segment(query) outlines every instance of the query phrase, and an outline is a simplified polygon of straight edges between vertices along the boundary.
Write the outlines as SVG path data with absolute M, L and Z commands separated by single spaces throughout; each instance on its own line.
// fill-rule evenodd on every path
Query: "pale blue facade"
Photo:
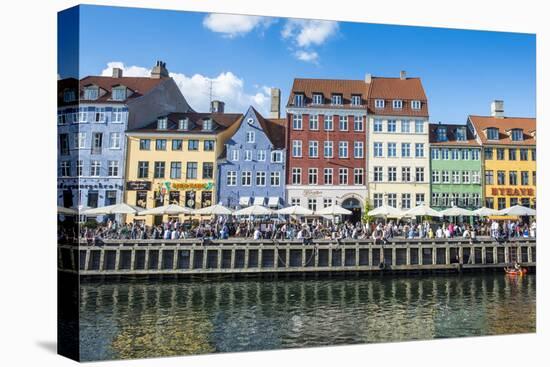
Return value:
M 271 120 L 263 118 L 254 108 L 250 107 L 242 121 L 241 125 L 235 133 L 226 143 L 225 156 L 218 160 L 218 194 L 219 202 L 231 208 L 239 208 L 254 204 L 258 204 L 275 208 L 285 206 L 285 175 L 286 155 L 284 145 L 284 128 Z

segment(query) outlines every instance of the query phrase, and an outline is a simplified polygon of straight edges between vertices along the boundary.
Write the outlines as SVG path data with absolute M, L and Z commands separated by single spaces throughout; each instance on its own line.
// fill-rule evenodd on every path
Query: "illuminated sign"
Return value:
M 502 188 L 498 188 L 493 187 L 491 190 L 492 195 L 499 196 L 535 196 L 535 190 L 532 188 L 512 188 L 508 187 Z

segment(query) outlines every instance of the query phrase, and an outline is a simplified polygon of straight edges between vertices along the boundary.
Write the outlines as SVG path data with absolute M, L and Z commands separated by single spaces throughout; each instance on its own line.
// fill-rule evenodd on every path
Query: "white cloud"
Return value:
M 270 100 L 270 88 L 266 86 L 252 85 L 253 92 L 246 91 L 245 81 L 231 72 L 227 71 L 213 77 L 197 74 L 189 76 L 182 73 L 170 72 L 170 76 L 174 79 L 187 101 L 196 112 L 205 112 L 209 111 L 210 98 L 210 81 L 212 81 L 212 90 L 213 98 L 225 102 L 225 108 L 226 112 L 232 112 L 245 113 L 250 104 L 260 111 L 264 116 L 268 116 Z M 109 62 L 100 75 L 112 76 L 112 68 L 117 67 L 122 69 L 125 76 L 149 76 L 151 69 L 138 66 L 126 66 L 121 62 Z
M 204 26 L 214 32 L 221 33 L 226 37 L 232 38 L 238 36 L 243 35 L 251 31 L 255 28 L 266 28 L 271 24 L 272 20 L 269 18 L 258 16 L 223 14 L 208 14 L 203 20 L 203 26 Z
M 318 59 L 319 56 L 317 52 L 313 51 L 310 52 L 302 50 L 297 50 L 299 51 L 296 51 L 295 55 L 298 60 L 304 61 L 306 62 L 317 63 Z
M 337 32 L 339 27 L 338 23 L 334 21 L 296 19 L 289 19 L 282 30 L 282 37 L 286 39 L 292 39 L 298 47 L 308 47 L 316 45 L 321 45 L 329 38 Z

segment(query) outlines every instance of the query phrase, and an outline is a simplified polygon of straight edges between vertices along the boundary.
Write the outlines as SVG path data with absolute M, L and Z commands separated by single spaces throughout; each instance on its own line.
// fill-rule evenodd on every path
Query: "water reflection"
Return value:
M 107 283 L 81 283 L 81 351 L 83 360 L 131 358 L 298 347 L 377 342 L 530 332 L 535 332 L 535 275 L 514 279 L 507 278 L 500 274 L 483 275 L 414 277 L 379 277 L 290 280 L 148 280 Z

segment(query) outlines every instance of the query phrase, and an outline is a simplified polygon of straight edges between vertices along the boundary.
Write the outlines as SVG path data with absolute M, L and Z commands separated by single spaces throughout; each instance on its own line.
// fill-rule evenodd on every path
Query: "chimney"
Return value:
M 491 114 L 493 117 L 500 118 L 504 118 L 504 101 L 500 100 L 494 100 L 491 104 Z
M 113 68 L 112 71 L 112 77 L 115 78 L 121 78 L 123 75 L 123 70 L 120 68 Z
M 212 100 L 211 103 L 211 112 L 214 113 L 224 113 L 224 109 L 225 103 L 221 101 L 217 100 Z
M 279 119 L 280 117 L 280 96 L 281 92 L 280 89 L 276 88 L 271 88 L 271 101 L 270 118 Z
M 372 75 L 369 73 L 368 72 L 365 76 L 365 83 L 370 84 L 372 81 Z
M 166 68 L 166 63 L 162 61 L 158 60 L 153 68 L 151 72 L 151 78 L 159 79 L 165 77 L 169 77 L 169 74 L 167 69 Z
M 400 72 L 400 79 L 402 80 L 406 80 L 406 72 L 407 71 L 403 70 L 401 71 Z

